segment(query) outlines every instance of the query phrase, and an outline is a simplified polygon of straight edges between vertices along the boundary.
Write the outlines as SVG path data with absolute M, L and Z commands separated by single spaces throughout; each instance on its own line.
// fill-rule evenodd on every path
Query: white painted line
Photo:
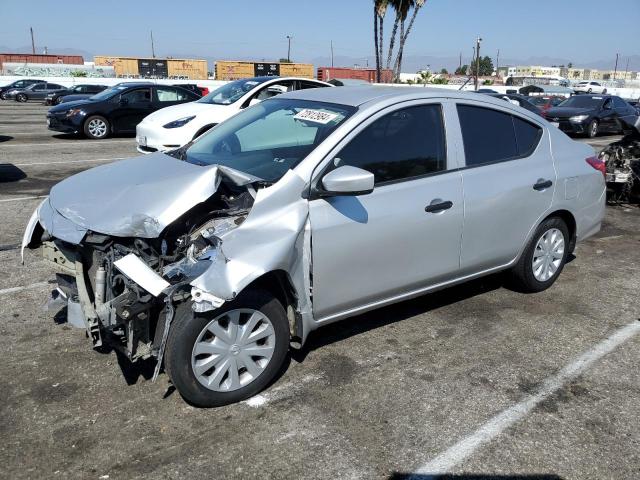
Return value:
M 19 167 L 21 166 L 42 165 L 58 164 L 75 163 L 80 163 L 99 162 L 114 161 L 127 159 L 133 157 L 118 157 L 116 158 L 107 158 L 87 160 L 74 160 L 58 161 L 44 162 L 22 163 L 17 163 L 12 165 Z
M 20 198 L 0 199 L 0 203 L 11 202 L 22 201 L 38 199 L 44 198 L 48 195 L 40 195 L 40 196 L 20 197 Z
M 20 147 L 43 146 L 55 147 L 64 146 L 82 146 L 86 147 L 89 145 L 93 145 L 98 146 L 110 143 L 123 144 L 131 143 L 132 146 L 135 146 L 135 139 L 113 140 L 98 140 L 100 141 L 86 140 L 65 141 L 63 140 L 55 139 L 51 142 L 45 143 L 14 143 L 12 144 L 7 141 L 0 143 L 0 148 L 9 147 Z
M 26 290 L 38 288 L 44 286 L 49 285 L 49 283 L 47 282 L 39 282 L 30 285 L 17 287 L 8 288 L 4 289 L 0 289 L 0 295 L 11 294 L 9 293 L 14 293 Z
M 599 343 L 566 366 L 555 375 L 546 379 L 537 393 L 527 396 L 518 403 L 508 408 L 495 416 L 473 433 L 452 446 L 434 459 L 419 467 L 411 478 L 424 480 L 424 476 L 441 474 L 446 473 L 470 457 L 480 448 L 497 437 L 507 429 L 522 419 L 543 401 L 588 369 L 591 365 L 640 332 L 640 321 L 635 321 L 617 331 L 606 339 Z

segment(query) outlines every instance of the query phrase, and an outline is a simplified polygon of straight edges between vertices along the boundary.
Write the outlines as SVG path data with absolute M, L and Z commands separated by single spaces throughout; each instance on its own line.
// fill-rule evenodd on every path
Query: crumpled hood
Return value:
M 75 224 L 95 232 L 122 237 L 155 238 L 171 223 L 194 206 L 204 201 L 216 192 L 222 175 L 239 185 L 244 185 L 261 179 L 230 168 L 216 165 L 204 167 L 181 161 L 160 152 L 96 167 L 82 172 L 66 179 L 52 188 L 49 199 L 51 207 L 58 213 Z

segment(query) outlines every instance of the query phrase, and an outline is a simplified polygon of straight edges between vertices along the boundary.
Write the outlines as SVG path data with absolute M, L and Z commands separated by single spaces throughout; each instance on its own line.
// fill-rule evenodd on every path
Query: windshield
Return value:
M 558 105 L 560 107 L 586 108 L 595 108 L 599 107 L 603 100 L 603 97 L 585 96 L 580 95 L 571 97 L 566 100 Z
M 119 85 L 121 86 L 116 86 L 106 89 L 99 93 L 88 98 L 91 100 L 95 100 L 99 101 L 101 100 L 105 100 L 119 93 L 128 88 L 126 85 Z
M 262 83 L 273 78 L 264 77 L 262 78 L 256 78 L 237 80 L 226 84 L 211 92 L 197 101 L 199 103 L 204 103 L 222 105 L 228 105 L 235 102 L 251 90 Z
M 271 183 L 276 182 L 290 169 L 296 166 L 310 153 L 341 123 L 355 111 L 354 107 L 312 101 L 281 99 L 270 99 L 245 110 L 214 128 L 194 142 L 184 153 L 186 162 L 202 165 L 223 165 L 253 175 Z

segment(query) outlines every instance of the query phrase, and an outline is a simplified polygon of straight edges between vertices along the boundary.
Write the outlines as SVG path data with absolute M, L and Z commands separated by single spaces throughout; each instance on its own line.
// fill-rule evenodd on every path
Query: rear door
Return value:
M 310 200 L 310 221 L 312 237 L 313 292 L 313 307 L 315 318 L 322 320 L 343 316 L 348 312 L 423 289 L 428 286 L 455 277 L 458 273 L 463 212 L 461 173 L 457 169 L 455 154 L 447 157 L 449 143 L 444 129 L 443 104 L 414 102 L 411 106 L 394 106 L 376 114 L 348 136 L 329 156 L 330 160 L 314 177 L 317 182 L 332 169 L 345 165 L 357 166 L 375 175 L 375 190 L 367 195 L 320 198 Z M 442 207 L 427 212 L 427 208 L 437 204 Z
M 120 97 L 120 105 L 113 110 L 112 115 L 112 120 L 114 131 L 123 132 L 130 132 L 134 131 L 137 124 L 145 117 L 153 111 L 153 104 L 151 96 L 151 87 L 139 87 L 133 88 L 122 93 Z
M 461 258 L 461 274 L 471 274 L 506 264 L 517 256 L 523 247 L 530 231 L 539 221 L 551 204 L 556 183 L 556 176 L 549 144 L 548 132 L 537 122 L 532 121 L 497 106 L 466 101 L 458 103 L 457 110 L 463 139 L 465 166 L 462 172 L 465 214 Z

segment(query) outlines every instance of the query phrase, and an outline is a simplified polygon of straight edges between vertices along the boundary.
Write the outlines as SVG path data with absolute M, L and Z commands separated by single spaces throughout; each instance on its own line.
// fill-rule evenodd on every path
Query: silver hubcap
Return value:
M 92 119 L 88 125 L 88 129 L 91 135 L 97 137 L 101 137 L 105 135 L 107 131 L 107 126 L 103 120 L 97 119 Z
M 534 250 L 532 262 L 532 267 L 534 276 L 537 280 L 542 282 L 547 281 L 556 273 L 561 263 L 564 256 L 565 242 L 563 233 L 555 227 L 546 231 L 539 239 Z
M 269 363 L 274 352 L 276 337 L 273 326 L 268 318 L 262 312 L 251 309 L 236 309 L 221 314 L 206 325 L 199 335 L 193 348 L 191 362 L 194 374 L 199 382 L 209 390 L 224 392 L 234 391 L 251 383 L 263 372 Z

